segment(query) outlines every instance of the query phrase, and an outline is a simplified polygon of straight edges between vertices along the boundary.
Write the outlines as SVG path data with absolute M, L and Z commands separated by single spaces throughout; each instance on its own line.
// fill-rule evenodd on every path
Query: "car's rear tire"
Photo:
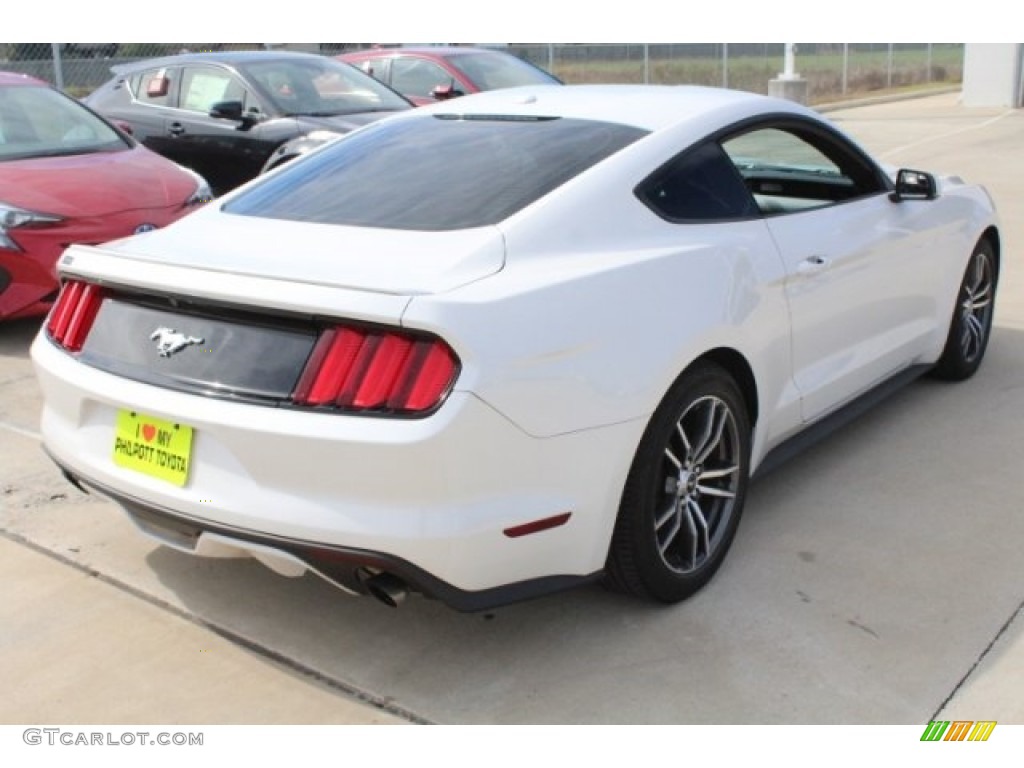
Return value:
M 701 588 L 719 568 L 733 540 L 742 511 L 749 473 L 750 425 L 744 399 L 733 379 L 719 365 L 700 361 L 679 377 L 655 412 L 641 440 L 626 482 L 606 565 L 606 584 L 615 589 L 666 603 L 680 602 Z
M 976 247 L 967 265 L 957 297 L 944 350 L 932 373 L 937 378 L 949 380 L 964 380 L 973 375 L 980 366 L 990 338 L 994 309 L 994 301 L 998 278 L 998 264 L 992 244 L 986 239 L 982 239 Z

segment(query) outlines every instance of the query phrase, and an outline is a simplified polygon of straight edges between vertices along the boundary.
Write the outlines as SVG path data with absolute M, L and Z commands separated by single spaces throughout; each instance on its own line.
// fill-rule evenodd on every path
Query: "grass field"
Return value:
M 844 62 L 841 47 L 833 51 L 796 55 L 796 71 L 808 81 L 811 103 L 822 103 L 887 90 L 897 90 L 929 84 L 954 84 L 962 82 L 963 46 L 958 44 L 937 44 L 932 46 L 930 60 L 925 46 L 894 50 L 890 71 L 888 51 L 884 47 L 868 50 L 851 47 L 847 60 L 845 90 L 843 79 Z M 696 84 L 728 87 L 767 94 L 768 82 L 783 70 L 782 45 L 765 45 L 761 55 L 746 53 L 729 56 L 724 77 L 722 56 L 658 56 L 658 46 L 651 46 L 647 69 L 648 82 L 656 84 Z M 602 46 L 554 48 L 549 51 L 546 46 L 517 47 L 514 52 L 551 71 L 566 83 L 643 83 L 645 76 L 643 46 L 629 46 L 624 57 L 621 45 L 615 58 L 601 58 Z

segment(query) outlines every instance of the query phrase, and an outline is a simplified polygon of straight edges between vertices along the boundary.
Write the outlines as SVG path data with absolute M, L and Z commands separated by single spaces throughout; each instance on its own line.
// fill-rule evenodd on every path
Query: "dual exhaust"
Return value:
M 180 535 L 174 536 L 172 531 L 156 526 L 137 515 L 132 515 L 132 519 L 143 532 L 164 544 L 200 557 L 229 558 L 252 557 L 274 572 L 286 577 L 297 578 L 309 571 L 349 594 L 356 595 L 367 594 L 393 609 L 403 602 L 411 591 L 407 582 L 391 573 L 381 571 L 375 572 L 365 568 L 334 570 L 310 561 L 298 554 L 255 542 L 243 540 L 208 531 L 201 531 L 194 537 Z
M 382 572 L 363 580 L 363 585 L 369 594 L 390 607 L 395 608 L 404 601 L 409 592 L 408 585 L 401 579 L 389 573 Z

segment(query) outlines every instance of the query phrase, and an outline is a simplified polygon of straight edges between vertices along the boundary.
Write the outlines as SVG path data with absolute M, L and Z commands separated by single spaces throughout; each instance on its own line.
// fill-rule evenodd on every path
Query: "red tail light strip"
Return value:
M 78 281 L 70 281 L 64 285 L 47 323 L 47 331 L 55 342 L 70 352 L 78 352 L 82 348 L 102 303 L 105 293 L 99 286 Z
M 310 405 L 323 405 L 331 403 L 336 399 L 364 340 L 363 334 L 346 328 L 330 328 L 322 333 L 307 363 L 293 395 L 295 401 Z
M 75 308 L 77 305 L 84 287 L 82 282 L 69 282 L 64 285 L 56 303 L 51 312 L 47 325 L 47 329 L 51 337 L 58 343 L 62 343 Z
M 381 331 L 344 327 L 336 327 L 323 331 L 293 393 L 292 400 L 299 405 L 329 406 L 354 412 L 380 410 L 403 414 L 423 413 L 436 407 L 447 393 L 456 375 L 457 359 L 448 346 L 439 339 L 393 331 Z
M 425 410 L 431 408 L 439 395 L 445 391 L 456 369 L 456 363 L 454 355 L 448 347 L 442 344 L 435 344 L 430 346 L 420 367 L 409 371 L 410 391 L 400 406 L 414 411 Z
M 392 333 L 384 336 L 374 350 L 374 354 L 354 398 L 354 405 L 358 408 L 374 408 L 385 404 L 393 392 L 397 377 L 405 363 L 413 343 L 410 339 Z

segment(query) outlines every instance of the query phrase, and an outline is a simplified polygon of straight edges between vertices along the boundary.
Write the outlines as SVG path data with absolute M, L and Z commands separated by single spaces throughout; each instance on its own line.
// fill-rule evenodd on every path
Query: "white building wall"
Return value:
M 1022 57 L 1024 53 L 1024 43 L 968 43 L 965 47 L 963 94 L 962 101 L 965 106 L 1021 107 L 1024 97 L 1022 90 Z

